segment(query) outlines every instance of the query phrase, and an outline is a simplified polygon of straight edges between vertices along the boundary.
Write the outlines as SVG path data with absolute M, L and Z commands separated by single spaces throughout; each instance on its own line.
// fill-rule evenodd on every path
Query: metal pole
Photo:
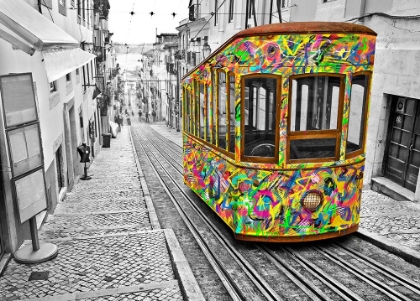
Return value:
M 37 251 L 41 248 L 40 247 L 38 235 L 38 231 L 37 227 L 36 216 L 33 217 L 29 219 L 30 228 L 30 232 L 32 240 L 33 251 Z

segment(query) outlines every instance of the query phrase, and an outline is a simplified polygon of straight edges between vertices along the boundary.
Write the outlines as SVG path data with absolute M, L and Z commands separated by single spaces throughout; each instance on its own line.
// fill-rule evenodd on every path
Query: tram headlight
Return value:
M 302 200 L 302 204 L 304 207 L 314 213 L 322 202 L 322 196 L 320 192 L 312 190 L 313 191 L 308 191 L 304 196 Z

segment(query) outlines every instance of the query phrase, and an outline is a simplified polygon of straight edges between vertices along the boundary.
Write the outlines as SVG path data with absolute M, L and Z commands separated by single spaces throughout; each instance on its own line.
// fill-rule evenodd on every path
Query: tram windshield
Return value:
M 290 132 L 299 134 L 296 138 L 290 141 L 290 159 L 325 158 L 335 157 L 336 153 L 337 143 L 336 134 L 330 130 L 337 130 L 339 119 L 340 87 L 340 82 L 341 78 L 336 76 L 305 76 L 292 79 L 292 86 L 290 110 Z M 323 135 L 328 133 L 330 137 Z M 313 130 L 314 134 L 310 134 Z

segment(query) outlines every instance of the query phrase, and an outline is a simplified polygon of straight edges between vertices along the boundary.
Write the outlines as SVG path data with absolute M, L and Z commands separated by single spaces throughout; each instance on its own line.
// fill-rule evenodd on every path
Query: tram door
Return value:
M 416 187 L 420 164 L 420 106 L 417 100 L 398 97 L 394 97 L 390 120 L 390 127 L 385 166 L 385 176 L 393 181 L 414 192 Z

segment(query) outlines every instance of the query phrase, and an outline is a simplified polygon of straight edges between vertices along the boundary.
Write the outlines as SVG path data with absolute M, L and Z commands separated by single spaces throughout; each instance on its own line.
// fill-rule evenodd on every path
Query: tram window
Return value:
M 235 151 L 235 122 L 236 124 L 235 115 L 235 78 L 233 75 L 229 76 L 229 109 L 230 113 L 229 124 L 230 131 L 229 132 L 229 151 L 232 153 L 236 152 Z
M 199 86 L 198 82 L 194 82 L 194 88 L 195 86 L 194 95 L 194 135 L 198 137 L 199 135 L 199 125 L 200 127 L 199 118 L 199 109 L 200 105 L 199 96 L 200 95 L 199 90 Z
M 185 122 L 185 126 L 186 132 L 190 133 L 190 124 L 191 104 L 190 92 L 189 91 L 185 89 L 184 91 L 185 95 L 186 103 L 185 109 L 186 107 Z
M 211 101 L 210 95 L 208 90 L 208 86 L 206 84 L 206 95 L 206 109 L 205 113 L 206 119 L 206 141 L 211 142 L 210 124 L 211 122 L 211 109 L 210 105 Z
M 292 93 L 290 129 L 292 132 L 297 131 L 326 130 L 331 129 L 337 129 L 338 112 L 340 93 L 340 77 L 324 76 L 311 76 L 307 77 L 296 78 L 292 80 Z
M 204 84 L 199 84 L 199 99 L 197 108 L 199 113 L 198 117 L 199 119 L 198 125 L 199 133 L 199 137 L 203 139 L 204 139 L 204 107 L 205 109 L 204 104 L 205 99 L 204 92 L 205 94 L 204 88 Z
M 218 127 L 219 125 L 218 131 L 219 135 L 218 140 L 218 146 L 221 148 L 226 149 L 226 133 L 227 127 L 226 123 L 227 105 L 227 94 L 226 79 L 226 75 L 223 71 L 218 73 L 219 78 L 218 83 Z
M 365 118 L 366 112 L 367 90 L 368 76 L 364 75 L 353 76 L 352 83 L 350 101 L 348 131 L 346 153 L 348 154 L 362 149 L 364 137 Z
M 276 128 L 274 125 L 276 118 L 276 108 L 275 104 L 276 96 L 277 79 L 271 78 L 258 77 L 254 78 L 245 78 L 244 97 L 244 155 L 254 157 L 275 157 Z
M 217 109 L 216 104 L 217 90 L 215 84 L 215 75 L 216 75 L 213 71 L 212 76 L 212 91 L 213 95 L 212 100 L 212 105 L 213 121 L 212 134 L 213 139 L 212 144 L 216 145 L 216 139 L 217 141 L 216 132 L 216 128 L 217 124 L 216 122 L 217 114 Z
M 290 140 L 290 159 L 297 159 L 312 158 L 310 159 L 319 158 L 335 158 L 336 143 L 336 139 L 334 138 L 322 139 L 312 139 Z

